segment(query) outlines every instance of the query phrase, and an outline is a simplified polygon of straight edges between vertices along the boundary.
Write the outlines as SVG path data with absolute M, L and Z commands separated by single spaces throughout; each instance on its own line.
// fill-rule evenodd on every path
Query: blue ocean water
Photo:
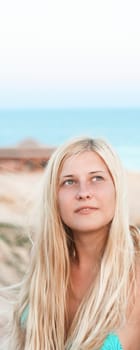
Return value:
M 116 148 L 126 168 L 140 171 L 140 109 L 117 109 L 101 109 L 32 109 L 0 110 L 0 147 L 16 146 L 16 145 L 25 139 L 30 138 L 34 139 L 40 143 L 49 146 L 57 146 L 67 140 L 75 136 L 86 135 L 105 138 Z

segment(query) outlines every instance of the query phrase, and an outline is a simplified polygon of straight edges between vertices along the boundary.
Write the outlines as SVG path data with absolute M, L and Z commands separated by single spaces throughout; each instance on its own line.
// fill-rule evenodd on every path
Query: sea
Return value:
M 43 109 L 6 109 L 0 110 L 0 147 L 14 147 L 27 139 L 35 140 L 42 145 L 55 148 L 67 140 L 77 136 L 83 136 L 102 137 L 111 143 L 118 153 L 126 169 L 134 171 L 140 171 L 140 108 L 91 108 Z

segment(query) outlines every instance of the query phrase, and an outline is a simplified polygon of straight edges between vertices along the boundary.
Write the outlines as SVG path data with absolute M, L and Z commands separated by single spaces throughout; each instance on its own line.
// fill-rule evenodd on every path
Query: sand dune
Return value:
M 34 196 L 39 186 L 42 175 L 42 172 L 28 173 L 20 173 L 0 173 L 0 222 L 4 222 L 8 223 L 24 225 L 25 218 L 27 214 L 28 209 L 32 204 Z
M 131 223 L 136 225 L 140 227 L 140 174 L 139 172 L 135 173 L 132 172 L 127 174 L 128 186 L 129 201 L 130 215 L 130 219 Z

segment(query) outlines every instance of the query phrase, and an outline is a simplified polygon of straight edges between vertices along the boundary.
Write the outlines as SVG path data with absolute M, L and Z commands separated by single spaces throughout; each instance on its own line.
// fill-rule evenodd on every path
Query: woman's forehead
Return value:
M 105 170 L 108 171 L 108 170 L 107 166 L 102 158 L 96 152 L 92 151 L 85 151 L 85 152 L 74 154 L 70 156 L 64 160 L 63 165 L 61 170 L 61 174 L 65 172 L 69 172 L 77 170 L 81 171 L 83 170 L 92 171 L 96 170 L 95 171 Z

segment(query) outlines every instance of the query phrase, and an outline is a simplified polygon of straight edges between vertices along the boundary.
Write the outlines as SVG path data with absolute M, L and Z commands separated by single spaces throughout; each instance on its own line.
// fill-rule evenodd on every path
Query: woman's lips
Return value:
M 85 206 L 84 207 L 80 207 L 75 210 L 76 213 L 84 214 L 88 214 L 92 213 L 92 212 L 97 210 L 98 208 L 97 207 Z

